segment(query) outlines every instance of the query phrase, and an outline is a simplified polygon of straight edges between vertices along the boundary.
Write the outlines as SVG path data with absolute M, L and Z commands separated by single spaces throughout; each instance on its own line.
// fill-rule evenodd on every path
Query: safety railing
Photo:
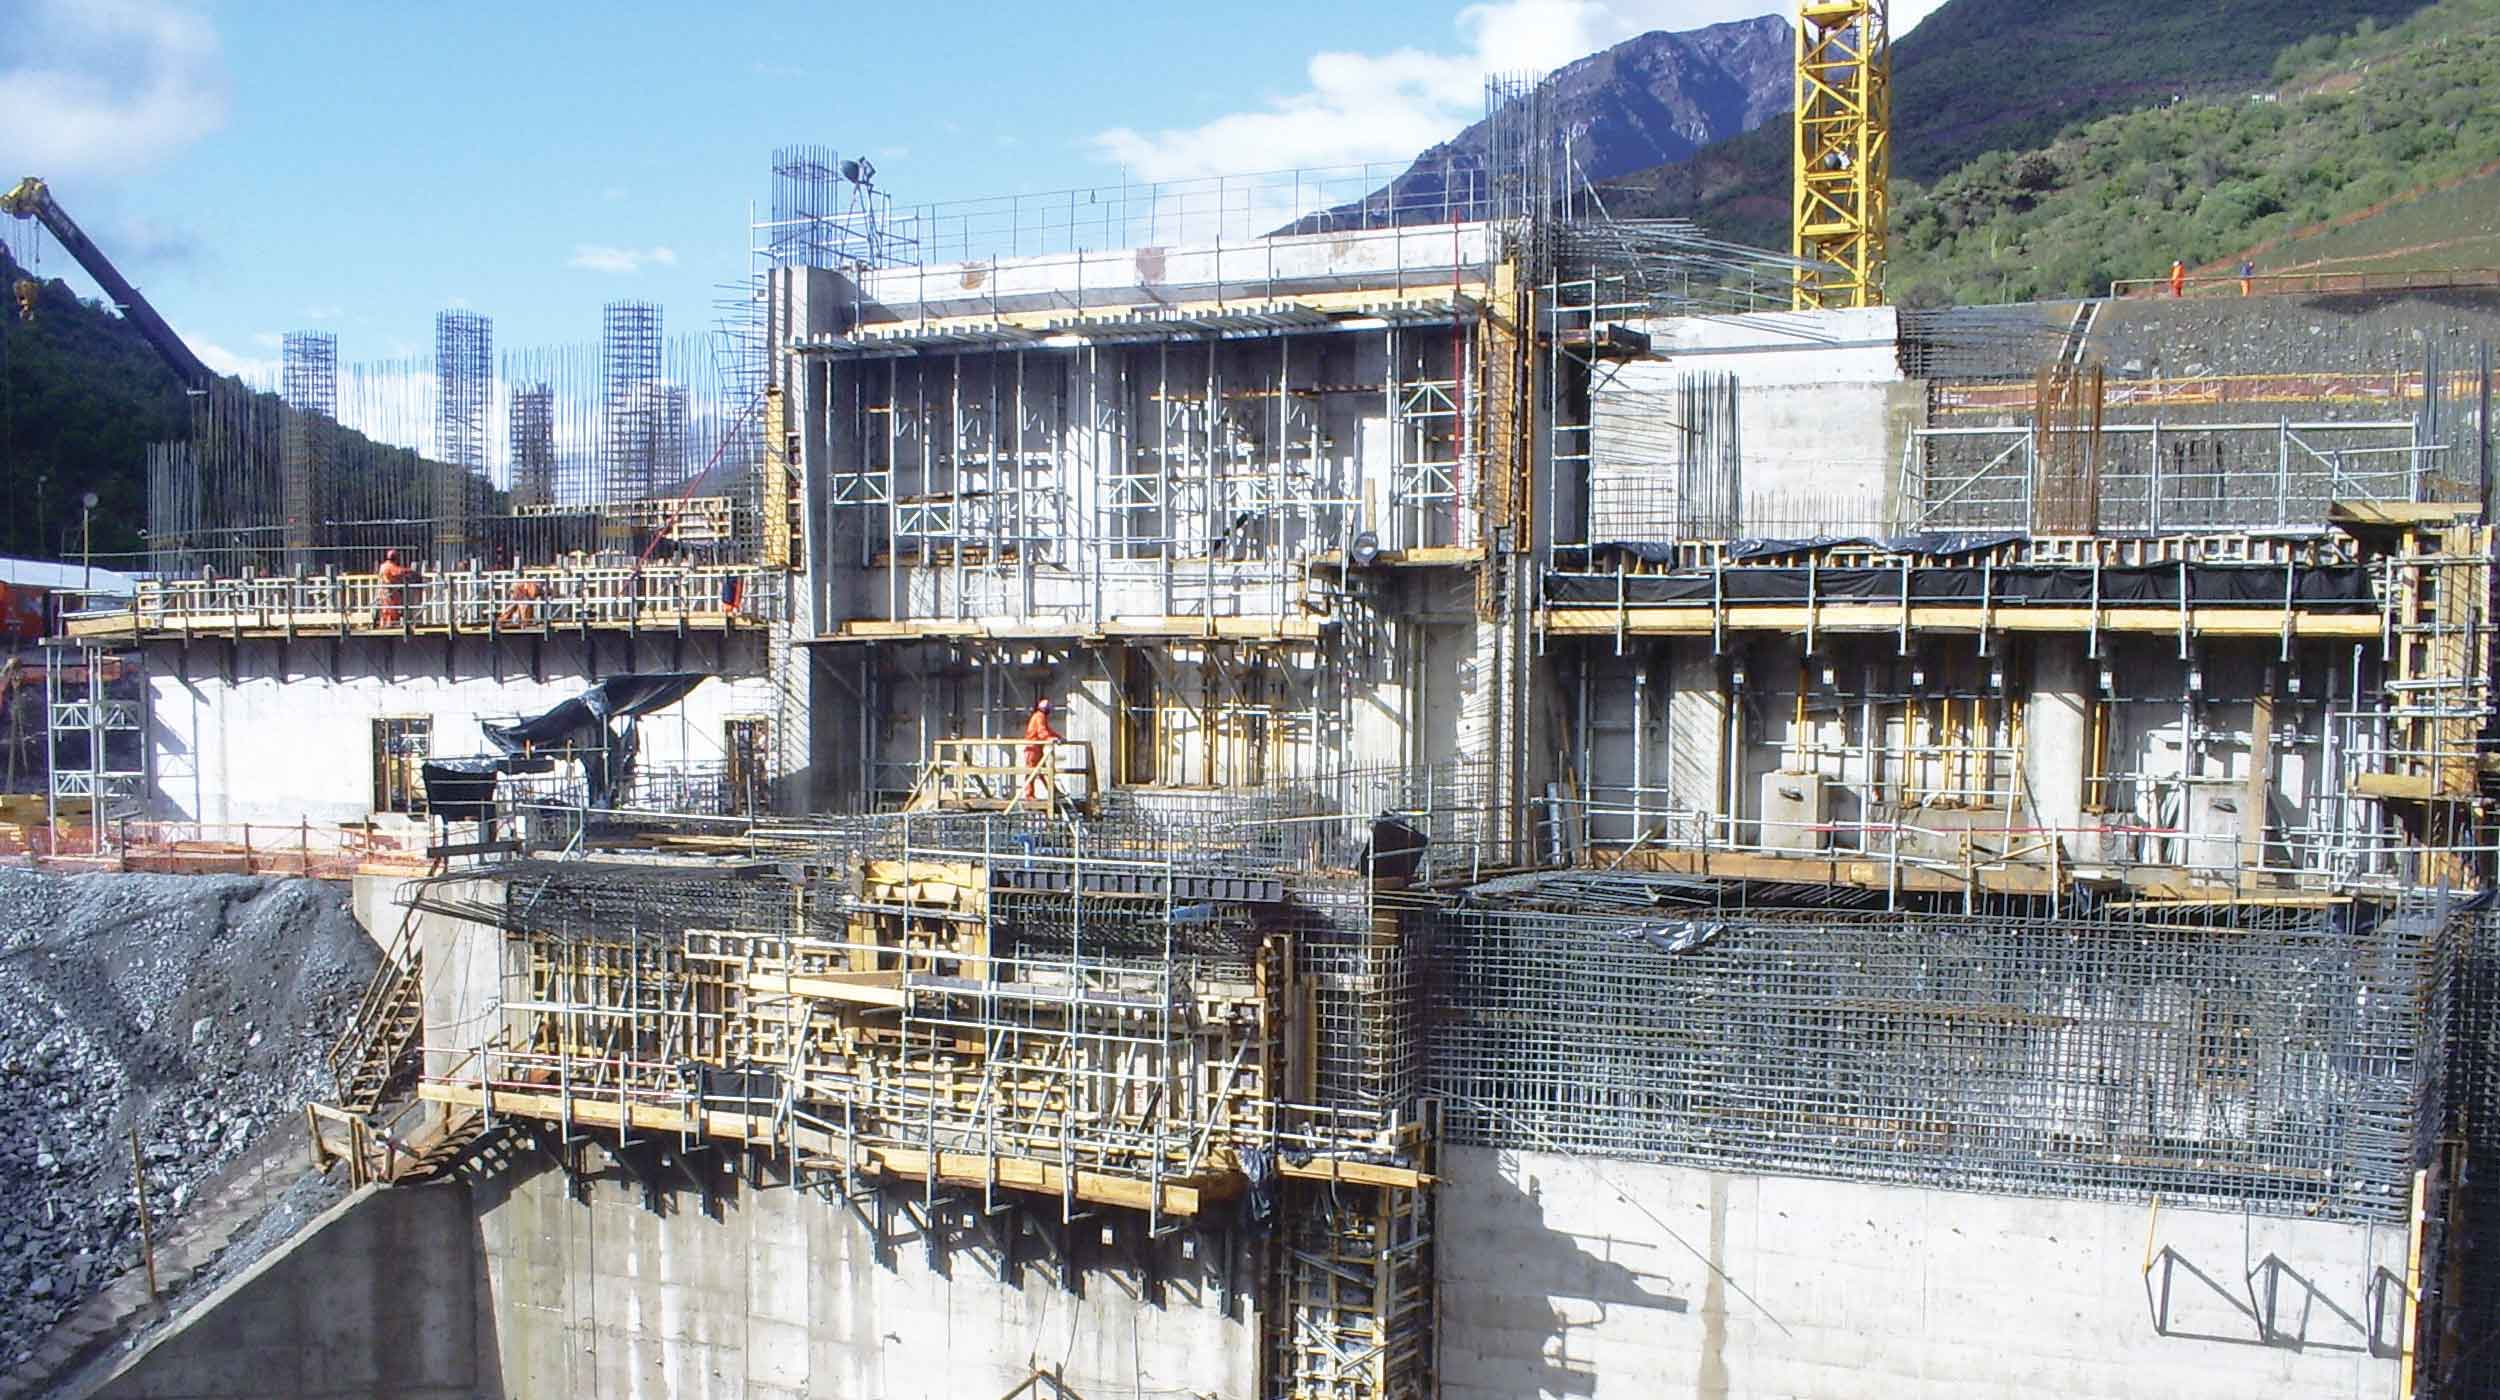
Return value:
M 783 592 L 777 571 L 749 565 L 679 565 L 666 563 L 572 568 L 454 571 L 389 581 L 372 572 L 143 581 L 129 602 L 68 614 L 63 623 L 72 636 L 111 632 L 444 631 L 484 633 L 672 625 L 685 620 L 728 626 L 760 626 L 779 616 Z
M 888 224 L 891 233 L 916 245 L 923 263 L 944 263 L 1122 249 L 1158 250 L 1181 244 L 1249 242 L 1283 230 L 1333 234 L 1484 218 L 1494 199 L 1489 176 L 1479 168 L 1452 167 L 1444 179 L 1398 188 L 1404 165 L 1359 164 L 1154 182 L 1141 182 L 899 207 Z
M 2458 268 L 2415 271 L 2324 273 L 2257 273 L 2245 278 L 2230 273 L 2189 275 L 2181 280 L 2177 293 L 2186 297 L 2304 294 L 2343 294 L 2386 291 L 2500 287 L 2500 268 Z M 2156 298 L 2173 294 L 2172 280 L 2165 277 L 2119 279 L 2112 283 L 2113 298 Z
M 1896 814 L 1851 818 L 1738 816 L 1677 803 L 1671 795 L 1611 787 L 1578 798 L 1552 797 L 1541 802 L 1541 856 L 1554 865 L 1639 866 L 1652 857 L 1758 856 L 1804 862 L 1849 862 L 1878 883 L 1898 886 L 1938 876 L 1975 883 L 2018 866 L 2058 873 L 2081 867 L 2155 867 L 2179 871 L 2191 883 L 2307 890 L 2399 887 L 2419 874 L 2419 858 L 2428 853 L 2484 864 L 2500 853 L 2500 843 L 2484 840 L 2430 847 L 2346 807 L 2346 798 L 2325 799 L 2311 821 L 2250 829 L 2232 820 L 2227 830 L 2110 811 L 2071 825 L 2044 824 L 2023 808 L 2003 805 L 1907 809 Z
M 727 760 L 694 760 L 671 762 L 639 762 L 626 784 L 597 815 L 659 814 L 705 816 L 733 816 L 761 810 L 768 802 L 767 786 L 759 782 L 752 792 L 742 791 L 738 775 Z M 549 809 L 579 817 L 588 817 L 589 787 L 578 773 L 506 774 L 498 783 L 497 802 L 508 814 L 527 809 Z
M 2416 501 L 2435 498 L 2449 488 L 2437 472 L 2440 448 L 2419 444 L 2410 420 L 2296 422 L 2286 419 L 2271 423 L 2110 424 L 2098 429 L 2103 460 L 2092 475 L 2091 521 L 2097 529 L 2154 532 L 2320 524 L 2330 506 L 2341 501 Z M 2032 529 L 2045 483 L 2037 431 L 2027 426 L 1922 428 L 1904 446 L 1902 524 L 1907 529 Z
M 1090 806 L 1097 790 L 1094 755 L 1090 742 L 1062 740 L 960 738 L 933 740 L 931 758 L 905 810 L 1031 810 L 1054 814 L 1066 805 Z

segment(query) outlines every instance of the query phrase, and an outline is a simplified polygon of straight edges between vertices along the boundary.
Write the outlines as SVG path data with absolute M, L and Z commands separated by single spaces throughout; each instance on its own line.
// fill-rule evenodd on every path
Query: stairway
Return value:
M 405 1057 L 416 1048 L 423 1021 L 423 993 L 420 952 L 416 940 L 416 909 L 408 909 L 357 1009 L 329 1056 L 338 1107 L 360 1116 L 373 1114 Z

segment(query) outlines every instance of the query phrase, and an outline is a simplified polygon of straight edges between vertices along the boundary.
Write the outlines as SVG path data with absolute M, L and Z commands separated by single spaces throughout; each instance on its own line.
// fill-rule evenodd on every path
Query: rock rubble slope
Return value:
M 137 1121 L 151 1209 L 165 1237 L 211 1176 L 241 1158 L 269 1133 L 294 1131 L 303 1102 L 328 1092 L 327 1052 L 369 981 L 378 957 L 350 910 L 345 887 L 314 881 L 219 876 L 76 875 L 0 869 L 0 1107 L 10 1127 L 0 1138 L 0 1370 L 22 1366 L 45 1330 L 89 1293 L 138 1260 L 129 1125 Z

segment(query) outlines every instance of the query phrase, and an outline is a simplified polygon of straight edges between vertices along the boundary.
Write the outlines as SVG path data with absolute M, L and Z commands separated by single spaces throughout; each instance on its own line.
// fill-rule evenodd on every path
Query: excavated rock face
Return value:
M 151 1211 L 166 1239 L 208 1179 L 276 1133 L 299 1132 L 301 1105 L 328 1092 L 326 1054 L 371 977 L 377 954 L 350 911 L 345 887 L 316 881 L 155 875 L 56 875 L 0 869 L 0 1107 L 13 1127 L 0 1138 L 0 1370 L 22 1366 L 43 1331 L 100 1284 L 138 1261 L 130 1125 L 136 1119 Z

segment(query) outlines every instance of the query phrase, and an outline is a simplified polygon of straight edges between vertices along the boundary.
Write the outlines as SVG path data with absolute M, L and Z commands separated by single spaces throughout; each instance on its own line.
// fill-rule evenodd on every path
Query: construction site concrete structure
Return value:
M 668 711 L 639 725 L 638 792 L 625 800 L 685 811 L 738 810 L 725 783 L 741 729 L 777 723 L 778 694 L 765 671 L 763 638 L 736 632 L 697 640 L 631 643 L 626 637 L 470 638 L 412 648 L 360 639 L 340 648 L 335 671 L 330 648 L 250 640 L 214 649 L 152 646 L 146 650 L 153 820 L 231 829 L 247 824 L 332 826 L 376 821 L 425 824 L 424 759 L 472 754 L 485 745 L 480 724 L 505 724 L 559 705 L 606 675 L 650 669 L 699 670 L 715 677 Z
M 2102 363 L 2098 307 L 1791 310 L 1799 266 L 1665 222 L 1608 221 L 1514 155 L 1467 208 L 1287 207 L 1139 186 L 876 226 L 866 178 L 812 155 L 760 278 L 753 523 L 720 558 L 564 576 L 581 620 L 506 619 L 528 570 L 480 570 L 385 626 L 366 582 L 183 580 L 72 627 L 160 654 L 207 651 L 271 679 L 329 651 L 372 680 L 204 688 L 160 741 L 212 749 L 251 705 L 372 705 L 434 653 L 446 713 L 526 712 L 564 689 L 494 689 L 510 648 L 569 639 L 578 673 L 718 672 L 681 702 L 689 745 L 754 706 L 772 800 L 742 809 L 552 800 L 506 766 L 411 883 L 315 1149 L 360 1177 L 464 1182 L 502 1384 L 526 1394 L 1246 1395 L 1291 1400 L 1518 1395 L 2472 1395 L 2495 1300 L 2477 1278 L 2494 958 L 2489 370 L 2426 365 L 2406 398 L 2285 379 L 2272 420 L 2207 388 Z M 380 1107 L 411 1056 L 428 1149 Z M 300 801 L 223 757 L 224 802 Z M 1496 149 L 1539 149 L 1537 110 L 1503 100 Z

